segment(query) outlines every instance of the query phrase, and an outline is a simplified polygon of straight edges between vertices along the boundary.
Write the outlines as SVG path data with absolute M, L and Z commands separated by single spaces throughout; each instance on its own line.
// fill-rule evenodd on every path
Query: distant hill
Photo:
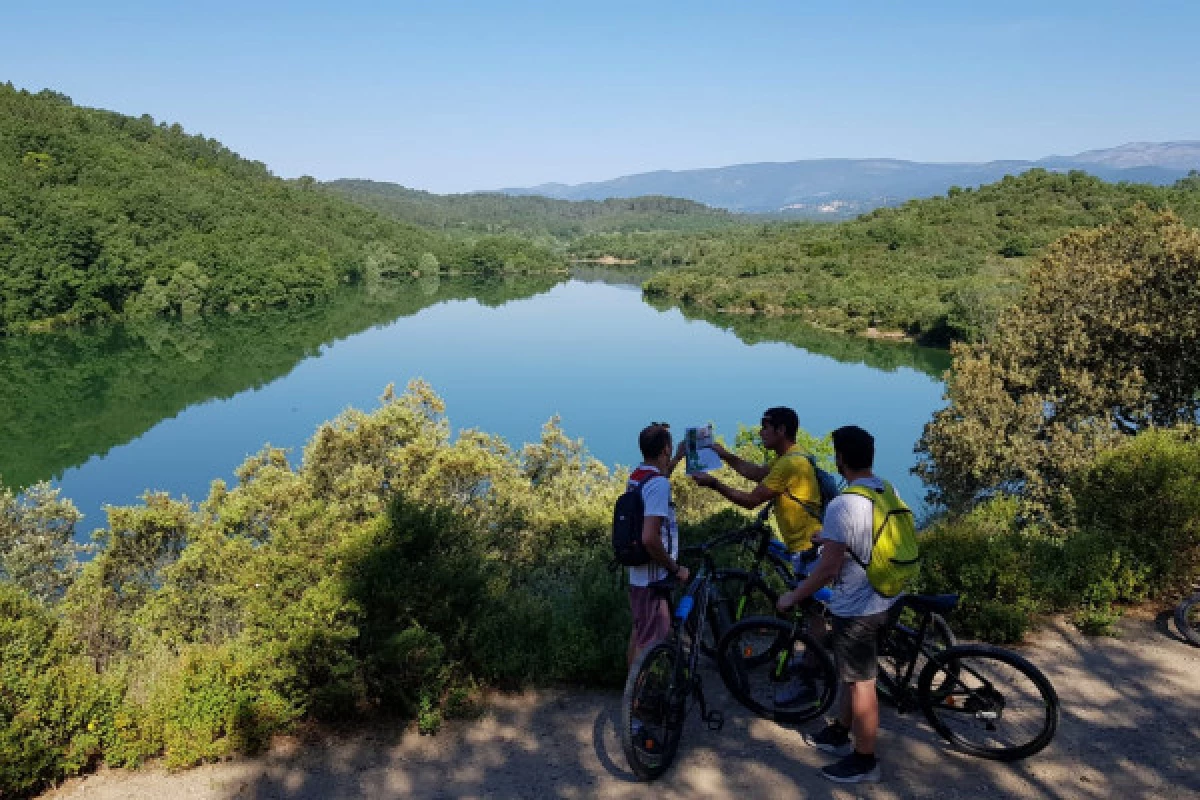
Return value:
M 710 230 L 745 223 L 744 219 L 722 209 L 714 209 L 691 200 L 658 196 L 642 196 L 616 199 L 572 201 L 541 196 L 512 196 L 496 193 L 476 193 L 440 195 L 404 187 L 398 184 L 365 180 L 342 179 L 319 184 L 321 188 L 397 220 L 450 233 L 478 233 L 535 236 L 548 235 L 565 241 L 589 233 L 650 231 L 681 231 Z
M 1036 169 L 974 189 L 952 189 L 943 196 L 909 201 L 898 208 L 880 208 L 851 220 L 828 225 L 805 220 L 712 233 L 596 234 L 574 242 L 570 252 L 581 257 L 610 255 L 652 266 L 666 266 L 642 286 L 648 295 L 702 310 L 797 315 L 825 328 L 860 332 L 870 327 L 907 333 L 930 343 L 983 338 L 992 330 L 999 312 L 1019 295 L 1028 264 L 1049 244 L 1072 230 L 1112 223 L 1134 206 L 1173 210 L 1187 225 L 1200 226 L 1200 174 L 1165 187 L 1133 183 L 1111 184 L 1076 170 L 1065 174 Z
M 779 213 L 816 218 L 848 218 L 878 207 L 898 205 L 910 199 L 938 196 L 952 187 L 976 187 L 1039 167 L 1054 171 L 1082 170 L 1109 182 L 1130 182 L 1168 185 L 1187 175 L 1190 170 L 1200 170 L 1200 140 L 1162 143 L 1133 143 L 1110 149 L 1089 151 L 1072 156 L 1052 156 L 1036 161 L 1011 160 L 980 163 L 927 163 L 890 159 L 820 159 L 789 162 L 744 164 L 717 168 L 677 171 L 657 171 L 626 176 L 607 181 L 572 185 L 553 183 L 527 188 L 503 189 L 503 193 L 516 196 L 538 195 L 569 200 L 597 200 L 653 194 L 686 198 L 714 207 L 749 213 Z
M 185 132 L 180 126 L 74 105 L 68 97 L 49 90 L 31 93 L 0 82 L 0 334 L 122 316 L 187 315 L 301 305 L 326 299 L 342 284 L 409 274 L 420 265 L 461 267 L 475 272 L 562 264 L 548 249 L 512 237 L 454 238 L 385 217 L 317 188 L 311 177 L 288 182 L 270 174 L 263 164 L 242 158 L 217 141 Z

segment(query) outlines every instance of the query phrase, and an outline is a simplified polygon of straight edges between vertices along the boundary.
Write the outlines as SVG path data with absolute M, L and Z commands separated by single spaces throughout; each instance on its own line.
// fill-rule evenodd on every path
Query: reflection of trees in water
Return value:
M 790 344 L 815 354 L 824 355 L 844 363 L 860 363 L 875 369 L 891 371 L 904 367 L 914 369 L 939 379 L 952 363 L 948 351 L 908 343 L 873 339 L 817 329 L 794 317 L 765 315 L 731 314 L 716 314 L 664 300 L 647 298 L 647 302 L 660 311 L 678 308 L 688 319 L 701 319 L 733 333 L 746 344 L 765 342 L 781 342 Z
M 323 345 L 417 312 L 437 302 L 474 298 L 491 307 L 545 292 L 558 283 L 563 276 L 523 275 L 486 280 L 470 277 L 440 277 L 430 293 L 430 282 L 383 283 L 369 291 L 349 288 L 320 306 L 240 315 L 179 320 L 150 319 L 119 325 L 0 339 L 0 479 L 8 486 L 22 486 L 47 478 L 138 437 L 164 419 L 174 416 L 196 403 L 229 397 L 267 384 L 289 373 L 301 360 L 317 354 Z

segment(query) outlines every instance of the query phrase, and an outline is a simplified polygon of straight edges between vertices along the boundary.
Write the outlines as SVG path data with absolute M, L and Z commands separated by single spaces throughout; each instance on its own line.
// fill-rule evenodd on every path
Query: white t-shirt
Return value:
M 663 547 L 673 560 L 678 559 L 678 530 L 674 507 L 671 501 L 671 482 L 654 467 L 642 464 L 634 473 L 647 470 L 657 474 L 645 482 L 641 489 L 644 503 L 644 515 L 662 517 L 663 521 L 661 532 Z M 654 562 L 641 566 L 629 567 L 629 581 L 632 586 L 644 587 L 652 583 L 669 577 L 667 570 Z M 638 481 L 630 479 L 629 487 L 636 486 Z
M 865 616 L 887 610 L 893 605 L 897 598 L 884 597 L 871 586 L 865 570 L 851 554 L 850 550 L 865 563 L 869 562 L 874 539 L 874 513 L 872 501 L 860 495 L 843 493 L 830 502 L 825 514 L 822 536 L 826 540 L 846 543 L 848 549 L 838 576 L 831 587 L 833 594 L 828 606 L 833 615 L 844 618 Z M 856 480 L 851 485 L 865 486 L 874 490 L 883 488 L 883 480 L 874 477 Z

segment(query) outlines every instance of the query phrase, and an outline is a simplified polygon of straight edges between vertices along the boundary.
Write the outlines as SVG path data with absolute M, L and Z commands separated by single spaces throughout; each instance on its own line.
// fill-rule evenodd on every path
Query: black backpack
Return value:
M 612 542 L 614 561 L 618 564 L 626 566 L 641 566 L 651 562 L 642 540 L 644 520 L 644 500 L 642 489 L 647 482 L 656 477 L 661 477 L 660 473 L 653 473 L 630 487 L 618 498 L 614 506 L 612 533 Z

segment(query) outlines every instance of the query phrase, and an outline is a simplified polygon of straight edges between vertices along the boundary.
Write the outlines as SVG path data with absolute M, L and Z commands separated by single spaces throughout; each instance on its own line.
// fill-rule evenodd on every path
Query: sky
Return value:
M 441 193 L 607 179 L 640 172 L 830 157 L 888 157 L 927 161 L 1034 159 L 1139 141 L 1200 140 L 1200 2 L 900 2 L 704 2 L 519 2 L 225 2 L 4 2 L 0 15 L 0 80 L 28 90 L 55 89 L 82 105 L 156 118 L 213 138 L 284 177 L 369 178 Z

